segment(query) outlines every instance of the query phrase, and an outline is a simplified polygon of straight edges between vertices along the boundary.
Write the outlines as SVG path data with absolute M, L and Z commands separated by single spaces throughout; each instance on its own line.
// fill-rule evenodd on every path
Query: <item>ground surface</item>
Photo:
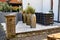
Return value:
M 24 38 L 17 37 L 9 40 L 47 40 L 47 34 L 37 35 L 36 36 L 30 36 L 30 37 L 23 37 Z M 32 30 L 35 30 L 35 28 L 30 28 L 30 26 L 28 26 L 25 23 L 22 23 L 22 22 L 18 22 L 18 24 L 15 26 L 19 28 L 16 28 L 17 29 L 17 32 L 33 31 Z M 46 29 L 46 28 L 53 28 L 54 27 L 60 26 L 60 23 L 56 23 L 52 25 L 49 25 L 49 26 L 43 26 L 43 25 L 37 24 L 38 27 L 36 27 L 37 30 L 39 30 L 39 29 L 44 29 L 45 28 Z M 4 30 L 6 30 L 6 24 L 2 23 L 2 25 L 4 25 L 4 27 L 3 26 L 4 30 L 2 31 L 2 29 L 0 29 L 0 40 L 5 40 L 5 31 Z M 56 32 L 56 33 L 58 33 Z M 40 26 L 39 25 L 40 25 Z M 27 26 L 27 27 L 26 26 Z
M 0 25 L 0 40 L 5 40 L 6 39 L 6 35 L 4 29 L 3 31 L 3 26 Z

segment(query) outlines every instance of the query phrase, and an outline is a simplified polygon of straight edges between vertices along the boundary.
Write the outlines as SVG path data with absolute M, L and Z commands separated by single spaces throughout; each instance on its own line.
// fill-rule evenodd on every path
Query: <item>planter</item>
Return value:
M 37 15 L 33 14 L 31 16 L 31 28 L 36 28 L 36 16 Z
M 25 13 L 21 16 L 23 16 L 23 23 L 26 23 L 26 14 Z
M 26 24 L 29 25 L 31 24 L 31 20 L 30 17 L 31 19 L 31 14 L 26 14 Z

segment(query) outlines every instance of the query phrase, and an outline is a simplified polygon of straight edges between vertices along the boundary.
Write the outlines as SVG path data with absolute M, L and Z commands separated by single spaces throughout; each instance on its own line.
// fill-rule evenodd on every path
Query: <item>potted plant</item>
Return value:
M 26 10 L 27 16 L 27 24 L 28 24 L 32 27 L 30 28 L 35 28 L 36 26 L 36 20 L 35 9 L 33 7 L 32 8 L 28 2 L 28 6 Z
M 27 21 L 26 19 L 27 25 L 30 25 L 32 27 L 30 28 L 35 28 L 36 26 L 36 21 L 35 10 L 33 7 L 29 6 L 28 6 L 26 10 L 27 16 L 26 14 L 27 18 Z
M 31 7 L 29 5 L 26 10 L 26 24 L 29 25 L 31 24 L 30 18 L 31 16 Z
M 31 11 L 32 15 L 31 16 L 31 26 L 30 24 L 31 28 L 36 28 L 36 18 L 35 11 L 32 7 Z

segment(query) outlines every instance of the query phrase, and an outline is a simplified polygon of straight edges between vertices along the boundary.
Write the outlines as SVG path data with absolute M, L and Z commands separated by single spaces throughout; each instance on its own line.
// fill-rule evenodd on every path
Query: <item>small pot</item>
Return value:
M 26 17 L 26 24 L 29 25 L 31 24 L 31 18 L 30 20 L 31 14 L 27 14 Z
M 25 13 L 21 16 L 23 16 L 23 23 L 26 23 L 26 14 Z
M 30 24 L 31 28 L 36 28 L 36 16 L 37 15 L 33 14 L 31 16 L 31 26 Z

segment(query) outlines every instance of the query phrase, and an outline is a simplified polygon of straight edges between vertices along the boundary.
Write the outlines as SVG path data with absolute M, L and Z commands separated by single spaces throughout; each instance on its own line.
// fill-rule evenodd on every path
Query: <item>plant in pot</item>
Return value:
M 31 24 L 30 18 L 31 16 L 31 6 L 28 6 L 26 10 L 26 24 L 29 25 Z
M 26 10 L 27 12 L 26 11 L 27 15 L 27 24 L 28 24 L 32 27 L 30 28 L 35 28 L 36 26 L 36 20 L 35 9 L 33 7 L 29 6 L 28 6 Z
M 32 15 L 31 16 L 31 26 L 30 24 L 31 28 L 36 28 L 36 20 L 35 9 L 32 8 L 31 11 Z
M 26 13 L 27 18 L 26 22 L 28 22 L 26 24 L 31 26 L 31 28 L 35 28 L 36 26 L 36 21 L 35 10 L 33 7 L 29 6 L 28 6 L 26 10 L 27 15 Z

